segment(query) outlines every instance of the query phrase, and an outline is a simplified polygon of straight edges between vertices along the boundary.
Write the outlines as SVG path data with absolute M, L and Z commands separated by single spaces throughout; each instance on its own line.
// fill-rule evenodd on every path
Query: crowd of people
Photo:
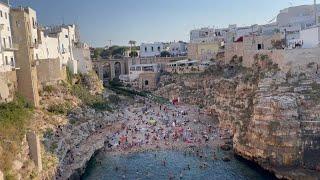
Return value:
M 121 128 L 117 129 L 113 134 L 108 137 L 106 150 L 109 152 L 123 153 L 127 152 L 142 151 L 153 149 L 166 149 L 170 148 L 177 149 L 181 149 L 186 147 L 195 146 L 199 147 L 204 146 L 215 146 L 219 144 L 218 129 L 212 120 L 212 117 L 208 116 L 197 107 L 193 106 L 181 105 L 177 103 L 173 104 L 158 104 L 146 99 L 139 98 L 133 106 L 124 106 L 123 109 L 118 116 L 122 121 Z

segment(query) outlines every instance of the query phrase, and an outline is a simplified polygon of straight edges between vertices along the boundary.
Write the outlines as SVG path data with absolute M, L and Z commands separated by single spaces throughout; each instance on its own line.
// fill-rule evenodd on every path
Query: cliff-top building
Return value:
M 17 8 L 11 9 L 10 17 L 11 17 L 13 39 L 13 43 L 19 44 L 19 50 L 15 52 L 16 62 L 16 66 L 20 68 L 17 72 L 18 86 L 18 92 L 29 100 L 35 107 L 39 106 L 39 94 L 37 74 L 35 56 L 36 58 L 35 50 L 39 44 L 39 39 L 37 27 L 37 22 L 36 13 L 32 8 L 26 7 L 28 8 Z
M 12 42 L 12 35 L 10 23 L 10 7 L 6 4 L 2 2 L 0 2 L 0 43 L 1 41 L 0 51 L 1 55 L 0 56 L 0 102 L 7 102 L 13 100 L 14 94 L 15 91 L 17 87 L 16 70 L 16 64 L 15 60 L 14 51 L 17 50 L 17 46 Z

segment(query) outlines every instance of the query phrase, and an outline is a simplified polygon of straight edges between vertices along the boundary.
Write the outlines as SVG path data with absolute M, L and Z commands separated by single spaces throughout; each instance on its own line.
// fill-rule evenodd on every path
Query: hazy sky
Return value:
M 314 0 L 11 0 L 12 6 L 29 6 L 36 10 L 39 23 L 43 25 L 61 24 L 63 21 L 65 24 L 74 23 L 80 25 L 81 38 L 93 46 L 103 46 L 108 44 L 108 40 L 112 40 L 112 44 L 127 45 L 129 40 L 135 40 L 139 43 L 141 42 L 168 41 L 181 40 L 188 41 L 190 30 L 201 27 L 225 27 L 231 24 L 245 25 L 258 24 L 264 24 L 275 17 L 281 9 L 294 5 L 308 4 L 312 4 Z

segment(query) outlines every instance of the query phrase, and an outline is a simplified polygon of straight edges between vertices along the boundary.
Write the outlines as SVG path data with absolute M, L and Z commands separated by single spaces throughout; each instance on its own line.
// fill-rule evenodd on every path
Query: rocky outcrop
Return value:
M 107 135 L 111 132 L 108 129 L 108 124 L 115 121 L 119 119 L 118 116 L 113 113 L 105 112 L 99 112 L 92 109 L 86 108 L 76 108 L 68 117 L 72 124 L 65 126 L 59 127 L 55 133 L 49 137 L 46 137 L 44 143 L 48 151 L 52 151 L 52 153 L 57 155 L 59 162 L 56 173 L 56 179 L 63 179 L 72 177 L 75 178 L 82 174 L 83 169 L 85 168 L 87 163 L 95 153 L 97 151 L 103 148 Z
M 163 77 L 162 86 L 155 93 L 170 99 L 174 98 L 178 98 L 183 102 L 193 104 L 197 104 L 218 119 L 222 128 L 227 128 L 233 132 L 233 141 L 234 151 L 243 157 L 256 162 L 265 168 L 275 172 L 281 178 L 294 179 L 301 176 L 304 177 L 316 178 L 320 177 L 320 173 L 315 170 L 320 170 L 320 158 L 319 160 L 320 148 L 320 77 L 315 68 L 309 67 L 286 73 L 280 71 L 266 72 L 258 75 L 251 69 L 242 69 L 238 67 L 241 70 L 232 70 L 236 73 L 232 76 L 223 76 L 207 72 L 203 74 L 197 75 Z M 226 65 L 220 73 L 225 73 L 233 69 Z M 260 76 L 256 79 L 254 76 Z

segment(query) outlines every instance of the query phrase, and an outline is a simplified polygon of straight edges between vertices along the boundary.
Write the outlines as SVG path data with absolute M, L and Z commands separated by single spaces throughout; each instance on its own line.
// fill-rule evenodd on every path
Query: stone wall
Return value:
M 189 43 L 187 46 L 188 50 L 188 58 L 191 59 L 195 60 L 199 59 L 198 50 L 198 44 L 193 43 Z
M 236 43 L 232 43 L 226 44 L 225 51 L 225 62 L 230 62 L 234 56 L 241 57 L 245 56 L 244 55 L 244 46 L 243 42 L 234 42 Z
M 148 90 L 148 91 L 157 89 L 157 85 L 159 80 L 159 76 L 158 73 L 155 73 L 152 72 L 148 73 L 143 73 L 139 75 L 139 80 L 138 78 L 139 84 L 138 82 L 139 86 L 139 89 L 142 90 Z
M 251 67 L 254 62 L 254 58 L 256 54 L 266 55 L 275 63 L 279 64 L 280 68 L 284 67 L 282 66 L 284 59 L 284 55 L 285 51 L 283 50 L 246 50 L 244 51 L 243 60 L 243 65 L 246 67 Z
M 58 81 L 63 80 L 63 76 L 62 71 L 60 68 L 60 59 L 58 58 L 56 59 L 46 59 L 38 60 L 37 71 L 38 83 L 42 86 L 49 84 L 56 84 Z
M 17 81 L 16 72 L 14 71 L 9 71 L 7 72 L 1 72 L 0 75 L 0 103 L 3 102 L 9 102 L 13 100 L 17 87 Z
M 38 172 L 41 172 L 42 170 L 42 163 L 41 154 L 40 141 L 38 135 L 34 132 L 28 132 L 27 135 L 27 140 L 29 147 L 30 157 L 33 162 L 34 162 L 37 167 Z

